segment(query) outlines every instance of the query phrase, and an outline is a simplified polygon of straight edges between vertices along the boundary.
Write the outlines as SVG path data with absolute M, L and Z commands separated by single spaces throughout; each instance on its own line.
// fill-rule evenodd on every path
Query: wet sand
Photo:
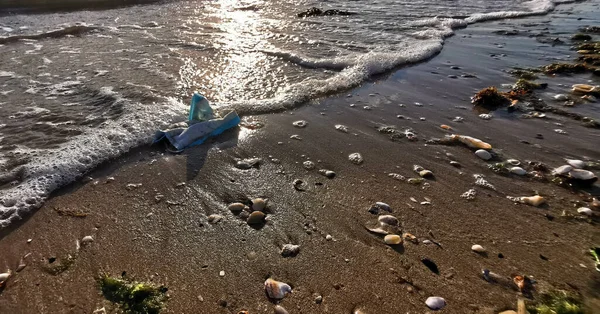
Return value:
M 0 15 L 15 13 L 21 13 L 25 12 L 30 13 L 40 13 L 54 11 L 95 10 L 112 8 L 130 5 L 153 3 L 162 0 L 4 0 L 0 2 Z
M 280 303 L 291 313 L 352 313 L 359 308 L 365 313 L 428 313 L 425 298 L 439 295 L 448 301 L 442 313 L 495 313 L 516 307 L 517 291 L 487 282 L 479 276 L 483 268 L 504 275 L 520 274 L 535 278 L 538 291 L 553 287 L 583 294 L 590 314 L 599 310 L 600 277 L 587 250 L 600 244 L 599 220 L 560 217 L 563 211 L 572 214 L 586 203 L 587 195 L 524 177 L 496 175 L 466 147 L 425 144 L 427 139 L 451 134 L 438 126 L 447 123 L 457 133 L 473 136 L 489 142 L 502 157 L 544 162 L 552 168 L 564 164 L 563 158 L 600 160 L 599 130 L 584 127 L 581 122 L 550 114 L 544 119 L 522 119 L 519 114 L 498 110 L 490 121 L 479 118 L 469 99 L 478 89 L 516 81 L 504 71 L 514 66 L 541 66 L 557 59 L 572 60 L 577 54 L 570 49 L 569 37 L 582 25 L 598 25 L 597 3 L 561 6 L 549 16 L 487 23 L 471 26 L 448 40 L 442 53 L 426 63 L 402 69 L 386 77 L 380 77 L 356 89 L 285 113 L 248 117 L 265 125 L 256 131 L 244 128 L 226 133 L 211 142 L 178 155 L 164 154 L 162 147 L 142 148 L 91 173 L 90 177 L 58 192 L 40 209 L 15 228 L 0 232 L 0 267 L 15 269 L 21 257 L 30 252 L 27 268 L 12 277 L 0 295 L 0 313 L 89 313 L 104 307 L 111 314 L 118 309 L 102 296 L 95 279 L 101 272 L 155 283 L 169 287 L 165 313 L 236 313 L 244 308 L 251 313 L 272 313 L 274 305 L 265 296 L 263 282 L 268 276 L 289 283 L 294 291 Z M 367 210 L 377 201 L 388 203 L 405 231 L 442 245 L 405 243 L 399 248 L 388 247 L 379 236 L 370 233 L 363 227 L 378 220 Z M 259 197 L 268 198 L 268 223 L 257 231 L 227 210 L 227 204 Z M 567 93 L 573 83 L 599 82 L 599 78 L 588 75 L 539 77 L 550 86 L 537 94 L 550 102 L 555 93 Z M 414 163 L 431 170 L 436 176 L 425 185 L 413 185 L 387 177 L 390 172 L 414 178 Z M 382 125 L 395 125 L 400 131 L 412 127 L 420 141 L 393 141 L 375 129 Z M 497 191 L 476 187 L 478 194 L 472 202 L 459 196 L 474 186 L 474 174 L 483 174 Z M 549 201 L 542 209 L 512 202 L 505 196 L 529 196 L 538 193 Z M 258 169 L 241 170 L 233 167 L 237 158 L 261 157 L 262 163 Z M 600 120 L 599 103 L 590 103 L 568 109 Z M 301 245 L 297 257 L 283 258 L 279 251 L 286 242 Z M 532 35 L 548 31 L 544 38 L 560 37 L 566 44 L 553 46 L 538 42 Z M 360 166 L 348 162 L 348 154 L 360 152 L 366 161 Z M 420 262 L 425 257 L 437 263 L 440 273 L 436 275 Z M 75 241 L 91 234 L 95 241 L 77 251 Z M 62 272 L 55 271 L 70 253 L 74 262 Z M 486 247 L 488 255 L 478 255 L 470 250 L 474 243 Z M 494 30 L 520 30 L 516 37 L 494 34 Z M 337 172 L 333 180 L 317 173 L 318 168 Z M 301 163 L 309 159 L 317 163 L 316 170 L 305 170 Z M 454 168 L 445 153 L 451 153 L 463 167 Z M 306 183 L 302 192 L 292 187 L 296 178 Z M 302 119 L 309 122 L 306 128 L 296 128 L 291 123 Z M 208 223 L 208 215 L 222 215 L 220 222 Z M 336 123 L 348 126 L 348 134 L 334 129 Z M 58 215 L 67 211 L 83 213 L 85 217 Z M 585 192 L 600 196 L 598 184 Z M 554 133 L 555 128 L 565 129 L 569 135 Z M 465 73 L 475 74 L 476 78 L 460 77 Z M 451 122 L 458 115 L 465 121 Z M 429 198 L 431 205 L 419 204 Z

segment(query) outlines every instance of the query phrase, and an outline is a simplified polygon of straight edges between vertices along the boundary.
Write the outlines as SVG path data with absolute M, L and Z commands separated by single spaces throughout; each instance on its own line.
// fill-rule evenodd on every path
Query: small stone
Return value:
M 436 311 L 441 309 L 446 306 L 446 300 L 440 297 L 428 297 L 425 303 L 431 309 Z
M 493 116 L 490 114 L 480 114 L 479 117 L 480 118 L 484 120 L 488 120 L 492 119 Z
M 488 159 L 489 161 L 492 157 L 492 155 L 487 151 L 482 149 L 478 149 L 480 150 L 475 151 L 475 155 L 476 155 L 480 158 L 487 161 Z
M 575 168 L 582 169 L 586 167 L 586 163 L 585 162 L 581 160 L 567 159 L 566 162 L 570 165 Z
M 339 131 L 344 133 L 348 133 L 348 129 L 345 125 L 337 124 L 336 126 L 335 124 L 335 129 Z
M 325 238 L 328 242 L 329 241 L 333 240 L 333 237 L 331 235 L 327 234 Z
M 323 300 L 323 297 L 321 295 L 317 295 L 319 296 L 316 296 L 315 301 L 316 304 L 321 304 Z
M 455 166 L 453 167 L 460 168 L 461 166 L 461 164 L 459 162 L 455 161 L 450 161 L 450 165 Z
M 90 243 L 94 241 L 93 237 L 91 236 L 85 236 L 81 241 L 81 243 L 85 245 Z
M 433 173 L 429 170 L 424 170 L 426 169 L 419 171 L 419 175 L 424 178 L 426 178 L 433 177 Z
M 32 239 L 28 239 L 27 242 L 28 244 L 32 242 L 33 240 Z
M 364 160 L 360 153 L 351 153 L 348 158 L 350 162 L 354 163 L 354 164 L 358 165 L 362 164 Z
M 589 208 L 585 207 L 581 207 L 577 209 L 577 212 L 584 215 L 588 216 L 592 216 L 593 215 L 593 211 Z
M 319 173 L 330 179 L 333 179 L 336 175 L 336 173 L 330 170 L 322 169 L 318 171 L 320 172 Z
M 471 249 L 472 251 L 478 253 L 484 253 L 486 252 L 485 248 L 480 245 L 476 244 L 471 247 Z
M 402 239 L 401 236 L 393 234 L 389 234 L 384 237 L 384 242 L 389 245 L 397 245 L 402 243 Z
M 209 223 L 214 224 L 218 223 L 223 217 L 220 215 L 216 214 L 213 214 L 209 215 L 207 220 L 208 220 Z
M 228 206 L 228 210 L 229 210 L 235 215 L 237 215 L 243 211 L 246 206 L 244 204 L 240 203 L 233 203 Z
M 298 245 L 290 244 L 286 244 L 282 247 L 281 254 L 284 257 L 292 257 L 296 256 L 299 252 L 300 250 L 300 246 Z
M 252 200 L 252 206 L 251 206 L 253 211 L 263 211 L 266 207 L 266 200 L 265 200 L 261 198 L 256 198 Z
M 220 277 L 224 277 L 225 275 L 225 271 L 220 271 L 219 274 Z
M 293 123 L 293 124 L 295 127 L 302 128 L 306 127 L 308 124 L 308 122 L 304 120 L 299 120 L 294 122 Z
M 247 170 L 253 168 L 258 168 L 262 162 L 263 161 L 259 158 L 246 158 L 248 159 L 243 159 L 236 162 L 235 167 L 242 170 Z
M 266 216 L 263 212 L 259 211 L 253 211 L 249 216 L 247 220 L 247 223 L 250 225 L 257 225 L 264 224 Z
M 274 313 L 277 314 L 289 314 L 287 310 L 281 306 L 280 305 L 276 305 L 274 309 Z
M 464 118 L 459 116 L 457 116 L 451 121 L 456 122 L 463 122 L 464 120 Z
M 565 101 L 569 99 L 569 97 L 565 94 L 558 94 L 552 97 L 554 98 L 554 99 L 558 101 Z
M 315 163 L 311 161 L 307 161 L 303 162 L 303 167 L 308 170 L 311 170 L 315 168 Z

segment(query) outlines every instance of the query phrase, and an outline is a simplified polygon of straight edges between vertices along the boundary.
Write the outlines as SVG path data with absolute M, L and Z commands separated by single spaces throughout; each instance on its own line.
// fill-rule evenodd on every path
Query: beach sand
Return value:
M 424 299 L 438 295 L 448 302 L 442 313 L 493 313 L 516 308 L 518 291 L 482 280 L 481 271 L 485 268 L 508 277 L 515 274 L 530 276 L 540 292 L 551 287 L 583 294 L 590 313 L 599 310 L 600 277 L 587 250 L 600 244 L 600 234 L 596 220 L 561 217 L 564 210 L 573 216 L 590 196 L 526 177 L 496 175 L 468 147 L 425 144 L 427 139 L 452 133 L 438 127 L 447 123 L 455 132 L 486 140 L 505 158 L 539 161 L 554 167 L 564 164 L 563 158 L 600 160 L 599 129 L 585 128 L 581 122 L 548 113 L 545 119 L 522 119 L 518 113 L 495 112 L 492 120 L 479 119 L 469 100 L 478 89 L 516 81 L 505 70 L 518 66 L 529 67 L 545 65 L 557 59 L 573 60 L 577 53 L 570 49 L 569 37 L 582 25 L 599 25 L 597 3 L 561 6 L 548 16 L 490 22 L 471 26 L 448 40 L 442 53 L 429 61 L 375 79 L 354 90 L 313 102 L 294 111 L 245 118 L 265 125 L 261 128 L 232 130 L 206 144 L 179 155 L 165 154 L 162 147 L 142 147 L 93 171 L 89 177 L 57 192 L 45 205 L 12 229 L 0 231 L 0 267 L 14 269 L 28 252 L 27 267 L 12 277 L 0 295 L 0 313 L 89 313 L 104 307 L 109 314 L 119 310 L 102 296 L 96 278 L 103 273 L 168 286 L 165 313 L 235 313 L 244 309 L 252 313 L 272 313 L 274 305 L 265 295 L 263 283 L 269 277 L 291 284 L 293 291 L 280 304 L 293 313 L 428 313 Z M 402 230 L 442 245 L 406 242 L 400 247 L 392 248 L 364 227 L 378 221 L 368 210 L 374 202 L 387 202 L 402 225 Z M 258 197 L 268 198 L 268 223 L 257 231 L 227 210 L 227 204 Z M 571 84 L 600 81 L 589 73 L 575 76 L 539 77 L 550 87 L 537 93 L 550 102 L 555 93 L 568 93 Z M 426 185 L 414 185 L 387 177 L 390 172 L 412 177 L 415 163 L 435 173 Z M 395 125 L 400 131 L 412 127 L 420 141 L 394 140 L 376 130 L 381 125 Z M 474 186 L 474 174 L 483 174 L 497 191 L 477 187 L 476 199 L 468 201 L 459 196 Z M 543 209 L 515 203 L 505 196 L 530 196 L 540 193 L 549 202 Z M 598 102 L 568 109 L 600 120 Z M 244 170 L 233 167 L 237 159 L 260 157 L 261 167 Z M 300 253 L 294 257 L 282 258 L 280 248 L 286 243 L 300 244 Z M 559 37 L 567 44 L 551 46 L 535 40 Z M 440 274 L 436 274 L 422 264 L 423 257 L 436 262 Z M 360 166 L 350 162 L 347 155 L 358 152 L 365 158 Z M 76 250 L 76 241 L 91 234 L 95 241 Z M 318 174 L 318 168 L 336 171 L 334 180 Z M 483 256 L 470 251 L 475 243 L 488 249 Z M 302 163 L 308 159 L 316 163 L 316 170 L 304 170 Z M 499 35 L 496 30 L 519 30 L 516 36 Z M 294 189 L 293 181 L 302 179 L 304 192 Z M 308 126 L 299 129 L 291 123 L 306 119 Z M 208 223 L 208 215 L 223 216 L 217 223 Z M 335 129 L 336 124 L 348 126 L 348 134 Z M 449 152 L 462 168 L 451 166 Z M 554 132 L 557 127 L 568 131 L 568 136 Z M 586 192 L 599 196 L 597 185 Z M 464 118 L 463 122 L 451 122 L 456 115 Z M 79 212 L 86 217 L 74 217 L 68 213 Z M 477 77 L 460 77 L 467 72 Z M 529 36 L 549 32 L 541 37 Z

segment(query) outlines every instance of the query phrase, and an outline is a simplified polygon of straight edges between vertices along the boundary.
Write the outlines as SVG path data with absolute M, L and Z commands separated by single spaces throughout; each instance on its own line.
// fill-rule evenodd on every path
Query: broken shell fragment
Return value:
M 591 216 L 593 215 L 593 211 L 589 208 L 585 207 L 580 207 L 582 208 L 578 208 L 577 211 L 579 213 L 587 216 Z
M 377 234 L 384 235 L 388 235 L 389 233 L 389 232 L 380 227 L 374 228 L 370 228 L 366 227 L 366 229 L 370 232 Z
M 567 159 L 566 162 L 570 165 L 575 168 L 582 169 L 586 167 L 586 163 L 585 162 L 581 160 Z
M 322 169 L 321 168 L 318 172 L 322 175 L 330 179 L 333 179 L 336 175 L 336 173 L 330 170 Z
M 264 282 L 265 290 L 269 298 L 279 300 L 283 299 L 288 293 L 292 293 L 292 288 L 288 284 L 274 280 L 270 278 L 269 278 Z
M 382 224 L 384 224 L 392 226 L 398 226 L 399 224 L 399 222 L 397 218 L 391 215 L 383 215 L 378 217 L 378 221 Z
M 472 251 L 478 253 L 484 253 L 486 252 L 485 248 L 480 245 L 476 244 L 477 245 L 473 245 L 471 248 Z
M 91 236 L 85 236 L 81 241 L 82 244 L 85 245 L 90 243 L 94 241 L 93 237 Z
M 552 174 L 555 175 L 560 175 L 558 176 L 567 175 L 572 169 L 573 171 L 573 167 L 569 165 L 565 165 L 561 166 L 552 170 Z
M 584 181 L 596 181 L 597 179 L 596 175 L 592 172 L 587 170 L 579 169 L 574 169 L 569 172 L 569 177 L 573 179 Z
M 381 202 L 376 202 L 375 204 L 370 207 L 368 211 L 372 214 L 379 214 L 380 211 L 392 212 L 391 208 L 388 204 Z
M 586 94 L 598 91 L 598 86 L 594 86 L 586 84 L 574 84 L 572 87 L 572 91 L 573 93 Z
M 419 170 L 419 175 L 424 178 L 433 177 L 433 173 L 429 170 L 421 170 L 420 172 Z
M 402 238 L 398 235 L 393 234 L 389 234 L 384 237 L 384 242 L 389 245 L 397 245 L 402 243 Z
M 354 163 L 354 164 L 358 165 L 362 164 L 364 160 L 360 153 L 351 153 L 348 158 L 350 162 Z
M 468 147 L 480 149 L 484 149 L 488 150 L 493 148 L 492 147 L 491 145 L 483 141 L 469 136 L 459 135 L 454 134 L 450 136 L 451 139 L 456 140 L 468 146 Z
M 441 127 L 440 128 L 447 130 L 452 130 L 452 128 L 450 126 L 443 124 L 439 126 Z
M 516 166 L 520 166 L 520 164 L 521 164 L 519 160 L 513 159 L 508 159 L 506 162 L 511 165 Z
M 287 310 L 281 306 L 280 305 L 276 305 L 274 309 L 274 313 L 277 314 L 289 314 Z
M 306 127 L 308 124 L 308 122 L 304 120 L 299 120 L 294 122 L 293 123 L 293 124 L 295 127 L 302 128 Z
M 436 311 L 442 309 L 444 306 L 445 308 L 446 303 L 445 299 L 440 297 L 428 297 L 425 303 L 431 310 L 435 310 Z
M 315 163 L 311 161 L 307 161 L 303 162 L 303 167 L 308 170 L 311 170 L 315 168 Z
M 2 288 L 6 282 L 12 275 L 12 271 L 10 270 L 6 271 L 8 272 L 2 273 L 0 275 L 0 288 Z
M 348 128 L 346 126 L 339 124 L 337 125 L 335 125 L 335 129 L 344 133 L 348 133 Z
M 406 240 L 412 242 L 416 244 L 420 243 L 419 242 L 417 238 L 417 237 L 410 233 L 404 233 L 403 236 L 404 240 Z

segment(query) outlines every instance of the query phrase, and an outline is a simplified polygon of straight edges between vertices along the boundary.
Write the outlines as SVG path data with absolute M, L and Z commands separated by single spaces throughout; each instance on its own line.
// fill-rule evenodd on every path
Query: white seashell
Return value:
M 364 160 L 360 153 L 351 153 L 348 158 L 350 162 L 351 162 L 357 165 L 360 165 Z
M 428 297 L 425 303 L 428 307 L 433 310 L 439 310 L 446 306 L 446 300 L 440 297 Z
M 581 160 L 567 159 L 566 162 L 570 165 L 575 168 L 582 169 L 586 167 L 586 163 L 585 162 Z
M 347 133 L 348 133 L 348 129 L 345 125 L 337 124 L 339 125 L 335 125 L 335 129 L 342 132 Z
M 597 179 L 596 175 L 592 172 L 587 170 L 579 169 L 574 169 L 569 172 L 569 176 L 574 179 L 587 181 L 588 180 L 595 180 Z
M 378 217 L 378 220 L 380 223 L 392 226 L 398 226 L 399 224 L 399 222 L 397 218 L 393 216 L 389 215 L 383 215 Z
M 289 314 L 287 310 L 281 306 L 280 305 L 276 305 L 274 309 L 274 313 L 277 314 Z
M 471 247 L 471 250 L 477 253 L 482 253 L 486 252 L 485 248 L 480 245 L 476 244 Z
M 81 241 L 81 243 L 85 245 L 90 243 L 94 241 L 93 237 L 91 236 L 85 236 Z
M 0 286 L 6 282 L 12 275 L 12 271 L 9 270 L 5 273 L 1 273 L 0 276 Z
M 569 99 L 569 97 L 567 95 L 563 94 L 558 94 L 553 97 L 556 100 L 561 101 L 565 101 Z
M 567 175 L 572 169 L 573 171 L 573 167 L 569 165 L 564 165 L 562 166 L 561 166 L 552 170 L 552 174 L 561 176 L 562 175 Z
M 385 230 L 380 227 L 376 228 L 368 228 L 367 226 L 367 230 L 371 232 L 376 234 L 387 235 L 389 234 L 389 232 Z
M 269 298 L 279 300 L 284 298 L 287 294 L 292 292 L 292 288 L 288 284 L 274 280 L 270 278 L 265 281 L 264 286 L 265 286 L 265 290 Z
M 266 202 L 264 199 L 260 198 L 255 198 L 257 199 L 252 200 L 252 207 L 253 211 L 262 211 L 264 210 L 266 206 Z
M 525 204 L 530 205 L 537 207 L 545 203 L 546 202 L 544 198 L 538 195 L 534 195 L 536 196 L 526 197 L 521 197 L 519 200 L 520 202 Z
M 582 207 L 577 209 L 577 212 L 584 215 L 591 216 L 593 215 L 593 211 L 589 208 L 585 207 Z
M 388 212 L 392 212 L 392 211 L 391 207 L 387 204 L 382 202 L 376 202 L 374 206 L 375 207 L 377 207 L 379 209 L 384 210 Z
M 508 159 L 506 162 L 514 166 L 520 166 L 520 164 L 521 164 L 519 160 L 513 159 Z
M 311 170 L 315 168 L 315 163 L 311 161 L 307 161 L 303 162 L 303 167 L 308 170 Z
M 294 122 L 293 123 L 293 124 L 295 127 L 302 128 L 306 127 L 308 124 L 308 122 L 304 120 L 299 120 Z
M 493 116 L 490 114 L 480 114 L 479 117 L 480 118 L 484 120 L 488 120 L 492 119 Z
M 522 176 L 527 174 L 527 171 L 520 167 L 511 167 L 509 170 L 511 173 Z
M 487 151 L 483 149 L 478 149 L 480 150 L 475 151 L 475 155 L 476 155 L 480 158 L 487 161 L 488 159 L 489 161 L 492 157 L 492 155 Z
M 399 235 L 391 234 L 390 235 L 386 235 L 384 238 L 384 242 L 389 245 L 397 245 L 402 243 L 402 239 Z

